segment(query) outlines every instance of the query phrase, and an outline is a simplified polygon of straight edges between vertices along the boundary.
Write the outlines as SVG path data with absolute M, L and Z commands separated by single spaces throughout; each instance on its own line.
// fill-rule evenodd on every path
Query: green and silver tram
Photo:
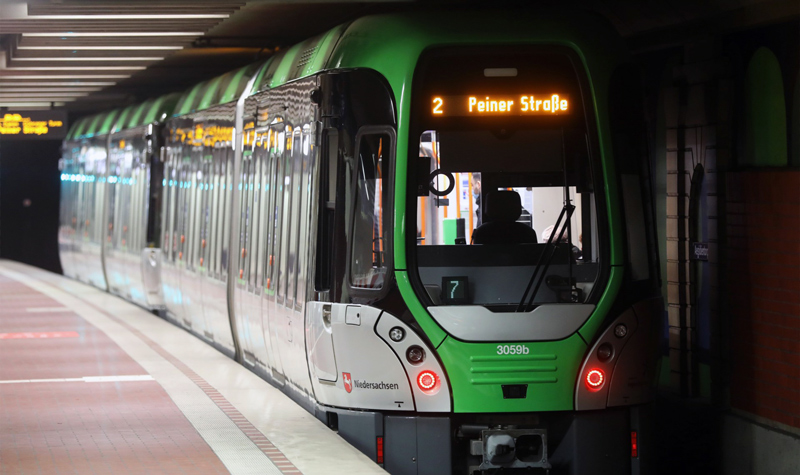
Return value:
M 482 12 L 396 14 L 361 18 L 283 51 L 266 62 L 204 83 L 185 93 L 163 126 L 163 178 L 150 184 L 161 196 L 159 243 L 164 266 L 160 276 L 167 317 L 234 357 L 296 400 L 391 473 L 534 473 L 597 474 L 644 473 L 652 447 L 645 408 L 652 399 L 661 306 L 652 218 L 651 194 L 637 80 L 614 31 L 601 21 L 583 16 Z M 61 220 L 70 221 L 68 202 Z

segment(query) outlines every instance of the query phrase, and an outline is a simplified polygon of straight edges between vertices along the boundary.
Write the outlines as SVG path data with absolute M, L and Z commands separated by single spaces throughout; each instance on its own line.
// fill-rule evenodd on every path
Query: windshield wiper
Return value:
M 576 208 L 571 202 L 569 194 L 569 183 L 566 157 L 565 152 L 566 146 L 564 129 L 561 129 L 562 152 L 563 192 L 564 205 L 545 246 L 540 255 L 536 266 L 516 310 L 517 312 L 528 311 L 532 309 L 534 300 L 545 277 L 556 251 L 556 246 L 553 240 L 559 230 L 555 243 L 562 242 L 564 232 L 567 231 L 567 246 L 569 269 L 569 285 L 573 288 L 572 267 L 572 251 L 571 244 L 572 240 L 571 225 L 572 215 Z M 548 251 L 551 251 L 543 268 L 540 266 Z M 533 292 L 527 296 L 533 286 Z M 561 224 L 565 216 L 566 220 Z
M 542 252 L 539 256 L 538 260 L 524 293 L 517 307 L 517 312 L 526 312 L 531 310 L 534 299 L 545 277 L 556 251 L 556 246 L 554 243 L 554 239 L 556 232 L 560 228 L 556 242 L 561 242 L 565 231 L 566 231 L 573 213 L 576 207 L 568 202 L 565 202 L 554 227 Z M 542 262 L 549 250 L 551 251 L 543 267 Z M 528 294 L 533 286 L 533 291 L 528 299 Z M 568 258 L 571 260 L 571 249 L 567 249 L 570 254 Z M 561 223 L 566 214 L 566 220 Z M 539 272 L 540 268 L 543 271 Z M 526 304 L 526 297 L 528 300 Z

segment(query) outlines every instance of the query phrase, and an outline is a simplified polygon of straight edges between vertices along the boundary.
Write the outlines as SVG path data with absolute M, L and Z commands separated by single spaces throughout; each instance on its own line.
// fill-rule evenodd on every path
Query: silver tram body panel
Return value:
M 106 172 L 106 134 L 67 142 L 62 169 L 62 189 L 61 193 L 63 206 L 60 214 L 59 243 L 62 264 L 66 275 L 104 290 L 107 286 L 102 259 Z
M 115 294 L 146 308 L 157 308 L 160 303 L 160 289 L 145 286 L 144 265 L 152 267 L 150 260 L 144 252 L 147 245 L 147 228 L 150 209 L 151 175 L 152 171 L 148 155 L 147 127 L 141 126 L 118 133 L 111 133 L 108 155 L 109 172 L 106 183 L 107 193 L 107 209 L 104 229 L 107 233 L 104 251 L 104 259 L 109 291 Z

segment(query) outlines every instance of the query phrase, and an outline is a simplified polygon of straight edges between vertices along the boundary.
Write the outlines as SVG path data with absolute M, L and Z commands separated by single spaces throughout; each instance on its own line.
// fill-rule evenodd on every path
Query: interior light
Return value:
M 595 368 L 587 373 L 586 379 L 586 383 L 590 390 L 599 390 L 603 385 L 605 381 L 605 377 L 604 373 L 601 369 Z

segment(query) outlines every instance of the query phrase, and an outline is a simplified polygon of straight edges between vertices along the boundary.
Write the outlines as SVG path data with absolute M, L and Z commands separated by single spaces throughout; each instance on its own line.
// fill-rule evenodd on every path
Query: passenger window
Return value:
M 270 192 L 268 241 L 267 276 L 265 284 L 267 295 L 271 297 L 276 296 L 276 288 L 278 276 L 277 266 L 279 262 L 276 256 L 280 249 L 281 214 L 283 193 L 282 153 L 284 146 L 283 132 L 278 132 L 277 125 L 269 130 L 268 145 L 270 160 Z
M 292 207 L 291 197 L 292 179 L 292 155 L 291 151 L 293 144 L 293 128 L 287 124 L 285 131 L 285 136 L 279 138 L 285 140 L 285 147 L 282 154 L 281 160 L 282 164 L 280 190 L 279 192 L 282 196 L 280 225 L 280 235 L 278 261 L 279 259 L 278 292 L 279 298 L 282 298 L 281 302 L 288 306 L 292 302 L 287 302 L 287 288 L 289 268 L 289 255 L 288 257 Z
M 388 183 L 384 178 L 389 166 L 387 158 L 392 146 L 391 138 L 386 132 L 363 134 L 358 142 L 356 172 L 356 194 L 354 207 L 351 257 L 350 264 L 350 285 L 357 288 L 374 289 L 382 288 L 387 270 L 386 260 L 388 248 L 386 238 L 389 232 L 386 228 L 389 221 L 385 215 L 388 211 L 386 205 L 387 195 L 384 188 Z
M 263 147 L 258 146 L 254 148 L 254 156 L 259 165 L 259 182 L 257 189 L 259 205 L 258 226 L 259 231 L 258 233 L 259 237 L 256 244 L 257 248 L 256 277 L 254 284 L 257 289 L 263 288 L 264 278 L 265 260 L 264 255 L 267 249 L 266 242 L 267 224 L 266 220 L 268 215 L 267 210 L 268 204 L 269 176 L 267 171 L 268 163 L 268 158 Z
M 299 225 L 296 255 L 297 259 L 295 298 L 295 310 L 300 311 L 306 300 L 308 269 L 306 260 L 309 253 L 309 231 L 311 200 L 313 194 L 311 190 L 312 178 L 312 158 L 313 152 L 311 142 L 311 138 L 314 131 L 309 125 L 305 125 L 303 129 L 302 142 L 302 166 L 298 166 L 302 183 L 300 187 L 300 197 L 302 204 L 298 218 Z
M 299 239 L 299 226 L 301 218 L 302 180 L 301 174 L 303 165 L 302 161 L 303 137 L 301 128 L 297 127 L 294 131 L 292 142 L 291 161 L 291 178 L 288 182 L 290 187 L 291 203 L 290 214 L 287 216 L 289 229 L 289 233 L 287 261 L 287 288 L 286 292 L 287 306 L 290 306 L 296 297 L 298 269 L 298 257 L 297 250 Z

